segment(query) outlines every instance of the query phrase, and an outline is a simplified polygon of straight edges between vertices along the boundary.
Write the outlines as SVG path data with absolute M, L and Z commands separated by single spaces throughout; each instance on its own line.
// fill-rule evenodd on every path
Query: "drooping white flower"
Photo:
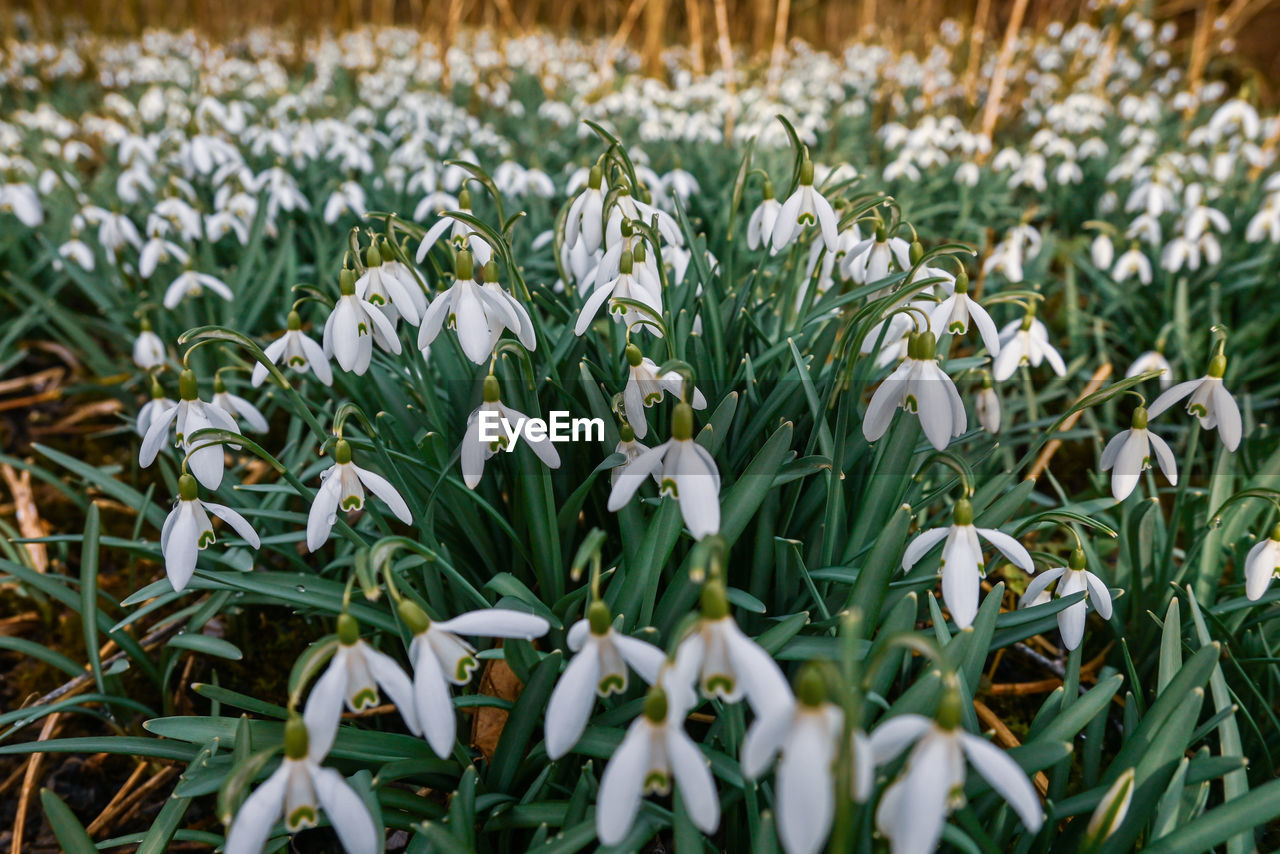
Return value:
M 878 766 L 887 764 L 913 744 L 901 774 L 882 794 L 875 816 L 876 828 L 889 839 L 891 854 L 929 854 L 936 849 L 947 814 L 965 804 L 966 758 L 997 793 L 1003 797 L 1033 835 L 1043 824 L 1042 809 L 1034 788 L 1021 768 L 1000 748 L 961 729 L 959 692 L 952 688 L 945 694 L 938 722 L 917 714 L 900 714 L 879 725 L 868 738 Z
M 910 244 L 902 238 L 888 235 L 882 225 L 878 224 L 873 234 L 849 249 L 842 261 L 840 267 L 846 278 L 861 284 L 876 282 L 889 276 L 894 265 L 904 272 L 911 269 Z
M 1000 342 L 998 332 L 988 313 L 978 302 L 968 296 L 969 279 L 963 271 L 955 279 L 955 291 L 940 303 L 930 314 L 930 327 L 935 338 L 939 338 L 945 333 L 960 335 L 967 333 L 971 319 L 978 329 L 980 337 L 990 356 L 994 359 L 1000 354 Z
M 529 420 L 526 415 L 503 404 L 500 398 L 500 386 L 496 376 L 490 375 L 484 379 L 482 404 L 469 416 L 460 452 L 460 462 L 465 484 L 473 490 L 482 479 L 486 462 L 501 450 L 513 448 L 511 431 L 521 436 L 516 441 L 523 440 L 543 463 L 553 469 L 560 467 L 560 457 L 548 434 L 529 435 L 523 431 L 523 424 Z
M 325 672 L 316 682 L 308 698 L 304 712 L 304 719 L 312 739 L 312 749 L 322 754 L 327 754 L 336 735 L 343 708 L 357 714 L 379 704 L 378 687 L 382 688 L 397 708 L 413 735 L 423 734 L 415 708 L 413 688 L 409 677 L 395 660 L 374 648 L 360 638 L 358 622 L 345 612 L 339 616 L 337 624 L 338 645 Z
M 44 213 L 38 194 L 33 186 L 23 183 L 8 183 L 0 186 L 0 212 L 11 213 L 28 228 L 35 228 L 43 223 Z
M 937 544 L 943 543 L 940 569 L 943 599 L 958 627 L 963 630 L 971 625 L 978 611 L 981 578 L 985 577 L 985 563 L 979 537 L 990 543 L 1011 563 L 1030 574 L 1036 572 L 1030 554 L 1015 538 L 998 530 L 973 526 L 973 507 L 968 499 L 960 499 L 953 507 L 952 525 L 921 532 L 905 549 L 901 567 L 905 573 Z
M 613 247 L 626 236 L 628 225 L 632 222 L 640 222 L 647 225 L 656 220 L 658 234 L 667 245 L 684 246 L 684 239 L 676 220 L 665 211 L 638 197 L 635 191 L 624 183 L 614 197 L 612 207 L 608 210 L 605 223 L 604 246 Z
M 448 230 L 450 239 L 457 251 L 465 249 L 471 252 L 481 268 L 492 258 L 493 249 L 481 233 L 476 231 L 464 221 L 442 213 L 439 220 L 426 232 L 419 246 L 415 260 L 420 264 L 424 262 L 430 250 Z M 469 190 L 464 187 L 458 196 L 458 208 L 460 212 L 471 213 L 471 199 Z
M 938 364 L 935 354 L 936 342 L 932 332 L 914 333 L 909 343 L 907 357 L 881 384 L 872 395 L 863 420 L 863 433 L 868 442 L 874 442 L 885 434 L 897 409 L 901 408 L 918 416 L 925 435 L 936 449 L 944 451 L 951 439 L 964 433 L 967 426 L 967 417 L 962 400 L 951 379 Z
M 350 446 L 344 439 L 337 439 L 334 450 L 334 464 L 321 473 L 322 484 L 315 496 L 308 515 L 307 532 L 308 551 L 315 552 L 327 542 L 338 513 L 359 510 L 364 506 L 366 488 L 385 503 L 394 515 L 406 524 L 412 524 L 412 515 L 407 505 L 396 489 L 385 478 L 353 464 Z
M 397 355 L 401 352 L 401 345 L 394 327 L 378 307 L 356 296 L 354 272 L 344 268 L 339 276 L 341 294 L 327 320 L 323 332 L 323 352 L 326 358 L 334 357 L 343 370 L 362 375 L 367 371 L 372 358 L 374 344 L 387 352 Z
M 1242 435 L 1242 421 L 1237 403 L 1223 383 L 1227 360 L 1220 352 L 1211 359 L 1209 370 L 1205 376 L 1176 385 L 1164 392 L 1153 402 L 1148 411 L 1148 418 L 1155 418 L 1179 401 L 1190 396 L 1185 406 L 1188 413 L 1198 418 L 1202 427 L 1207 430 L 1217 428 L 1224 445 L 1230 451 L 1235 451 L 1239 446 Z
M 355 282 L 355 293 L 357 297 L 378 307 L 393 326 L 402 315 L 410 325 L 417 326 L 427 309 L 427 301 L 421 287 L 405 265 L 395 260 L 385 261 L 379 247 L 375 244 L 368 247 L 366 254 L 366 267 L 364 272 Z
M 587 618 L 576 622 L 567 634 L 568 647 L 576 653 L 563 672 L 549 700 L 545 718 L 546 748 L 548 757 L 554 761 L 568 753 L 580 738 L 595 705 L 595 696 L 605 697 L 626 691 L 628 684 L 628 664 L 648 685 L 656 682 L 665 660 L 662 650 L 647 642 L 621 634 L 612 627 L 608 606 L 596 599 L 589 607 Z
M 1244 569 L 1246 595 L 1249 600 L 1256 601 L 1266 592 L 1273 579 L 1280 570 L 1280 522 L 1273 528 L 1270 537 L 1254 545 L 1247 554 Z
M 660 471 L 659 490 L 662 495 L 675 497 L 679 502 L 683 518 L 694 538 L 699 539 L 718 532 L 720 527 L 720 476 L 714 459 L 708 451 L 693 440 L 693 410 L 689 404 L 681 402 L 675 407 L 671 439 L 645 451 L 628 465 L 613 483 L 607 507 L 612 512 L 616 512 L 628 503 L 644 480 Z
M 589 172 L 588 185 L 574 199 L 570 205 L 564 224 L 564 237 L 566 245 L 572 246 L 580 241 L 583 251 L 589 254 L 601 249 L 605 223 L 603 209 L 604 196 L 607 191 L 603 184 L 603 170 L 598 166 L 592 166 Z
M 1171 365 L 1160 351 L 1147 351 L 1138 356 L 1126 372 L 1126 378 L 1131 378 L 1155 370 L 1161 371 L 1158 381 L 1162 390 L 1167 389 L 1173 384 L 1173 374 Z
M 828 251 L 834 253 L 837 247 L 838 235 L 838 221 L 830 202 L 813 187 L 814 171 L 812 162 L 806 157 L 802 162 L 798 185 L 792 194 L 782 205 L 777 214 L 771 238 L 771 254 L 776 255 L 809 228 L 816 225 L 819 229 L 820 236 Z
M 161 538 L 161 551 L 164 557 L 166 573 L 175 592 L 182 592 L 190 581 L 195 569 L 198 553 L 217 541 L 208 513 L 212 513 L 225 522 L 254 549 L 260 548 L 260 541 L 256 532 L 243 516 L 231 508 L 218 504 L 199 500 L 196 478 L 184 473 L 179 479 L 179 498 L 163 524 Z
M 332 383 L 332 369 L 322 347 L 301 331 L 301 318 L 297 311 L 291 311 L 288 316 L 286 332 L 265 348 L 264 353 L 272 363 L 281 364 L 299 372 L 311 371 L 326 387 Z M 258 387 L 264 382 L 269 374 L 266 366 L 259 363 L 254 368 L 251 377 L 251 386 Z
M 1162 438 L 1147 429 L 1149 417 L 1147 409 L 1140 406 L 1133 411 L 1130 429 L 1122 431 L 1110 440 L 1104 449 L 1100 461 L 1100 471 L 1114 470 L 1112 476 L 1112 494 L 1117 501 L 1122 501 L 1130 495 L 1138 484 L 1142 471 L 1151 467 L 1152 454 L 1172 486 L 1177 484 L 1176 463 L 1172 451 Z
M 156 236 L 151 238 L 144 244 L 139 257 L 138 273 L 144 279 L 148 279 L 153 275 L 159 264 L 172 260 L 182 264 L 190 264 L 190 256 L 183 248 L 162 237 Z
M 653 321 L 652 314 L 661 317 L 663 303 L 660 287 L 653 287 L 649 277 L 640 275 L 636 270 L 636 254 L 640 255 L 642 264 L 647 255 L 641 242 L 636 242 L 635 251 L 623 250 L 620 254 L 618 275 L 611 280 L 600 282 L 598 269 L 595 289 L 585 302 L 574 327 L 575 334 L 580 336 L 585 333 L 603 305 L 609 303 L 609 312 L 629 330 L 644 329 L 661 338 L 662 331 Z M 648 313 L 626 304 L 623 300 L 639 303 L 648 309 Z
M 1149 285 L 1153 278 L 1153 274 L 1151 262 L 1135 242 L 1117 259 L 1111 274 L 1113 279 L 1118 283 L 1123 282 L 1135 274 L 1142 285 Z
M 1020 365 L 1028 364 L 1032 367 L 1037 367 L 1046 360 L 1058 376 L 1065 376 L 1066 367 L 1062 357 L 1049 341 L 1047 329 L 1042 322 L 1037 319 L 1032 311 L 1028 311 L 1022 320 L 1009 323 L 1000 330 L 1000 352 L 993 362 L 992 373 L 996 382 L 1002 382 L 1010 378 Z
M 240 431 L 233 418 L 221 408 L 198 399 L 198 386 L 194 373 L 185 369 L 179 376 L 180 402 L 152 417 L 141 445 L 139 455 L 139 465 L 144 468 L 151 466 L 164 442 L 170 423 L 175 425 L 175 445 L 182 448 L 191 471 L 200 483 L 209 489 L 217 489 L 222 480 L 224 465 L 224 453 L 221 445 L 215 442 L 192 440 L 191 436 L 201 430 L 213 427 L 239 435 Z
M 637 438 L 644 438 L 648 431 L 647 423 L 644 410 L 663 400 L 665 393 L 669 392 L 678 397 L 682 395 L 684 379 L 680 373 L 672 371 L 659 376 L 657 364 L 647 357 L 643 357 L 638 347 L 628 344 L 625 351 L 628 364 L 628 378 L 622 395 L 626 417 Z M 707 404 L 703 394 L 695 388 L 692 393 L 691 406 L 698 410 L 705 409 Z
M 317 826 L 321 810 L 327 815 L 347 854 L 376 854 L 380 844 L 380 833 L 362 799 L 337 771 L 319 765 L 325 754 L 311 746 L 307 726 L 300 716 L 292 715 L 285 724 L 284 745 L 285 757 L 279 768 L 247 798 L 234 817 L 227 836 L 224 854 L 260 854 L 275 824 L 283 817 L 286 830 L 291 833 Z
M 976 416 L 979 422 L 986 431 L 994 435 L 999 433 L 1001 426 L 1002 414 L 1000 398 L 989 375 L 984 371 L 981 386 L 974 396 L 974 407 Z
M 146 436 L 152 423 L 166 412 L 176 406 L 176 402 L 168 398 L 155 376 L 153 375 L 151 381 L 151 399 L 140 408 L 136 423 L 136 430 L 139 436 L 144 437 Z
M 471 253 L 463 249 L 457 254 L 455 283 L 447 291 L 436 297 L 423 316 L 418 336 L 418 346 L 425 354 L 446 324 L 457 332 L 459 344 L 467 358 L 476 364 L 484 364 L 490 357 L 504 330 L 510 329 L 527 350 L 536 350 L 537 341 L 531 318 L 523 305 L 497 283 L 498 270 L 496 262 L 491 262 L 479 269 L 475 268 Z
M 133 361 L 140 369 L 147 370 L 163 365 L 167 357 L 163 341 L 152 329 L 148 319 L 143 318 L 140 331 L 133 348 Z
M 1084 551 L 1078 548 L 1072 551 L 1067 567 L 1057 567 L 1046 570 L 1031 580 L 1019 602 L 1020 608 L 1038 604 L 1038 600 L 1047 595 L 1048 588 L 1056 582 L 1054 597 L 1061 598 L 1084 590 L 1087 598 L 1058 612 L 1057 621 L 1064 644 L 1068 650 L 1075 650 L 1082 641 L 1088 608 L 1090 604 L 1104 620 L 1110 620 L 1112 613 L 1112 603 L 1110 592 L 1101 579 L 1086 568 L 1086 561 Z
M 782 206 L 774 197 L 774 188 L 771 181 L 766 180 L 763 192 L 763 199 L 752 213 L 748 221 L 747 232 L 747 240 L 748 248 L 754 251 L 771 242 L 774 228 Z
M 633 428 L 625 423 L 619 426 L 619 440 L 614 452 L 621 454 L 625 457 L 624 461 L 611 470 L 610 481 L 611 485 L 616 482 L 617 478 L 626 471 L 628 467 L 646 451 L 649 447 L 636 440 Z M 655 470 L 652 474 L 655 484 L 660 482 L 659 473 Z
M 434 622 L 412 601 L 403 598 L 398 607 L 400 618 L 412 634 L 409 652 L 413 673 L 413 707 L 418 717 L 418 725 L 432 750 L 440 757 L 447 758 L 452 754 L 456 740 L 456 722 L 449 685 L 466 685 L 479 663 L 473 647 L 459 635 L 532 640 L 545 634 L 551 626 L 541 617 L 505 608 L 483 609 L 465 613 L 446 621 Z
M 359 217 L 364 217 L 366 212 L 366 196 L 362 187 L 354 181 L 346 181 L 337 187 L 331 195 L 324 206 L 323 215 L 324 223 L 332 225 L 345 213 L 350 212 Z
M 747 731 L 742 747 L 742 770 L 747 779 L 758 779 L 776 754 L 782 752 L 776 773 L 775 807 L 779 836 L 787 854 L 818 854 L 827 838 L 835 812 L 835 768 L 843 741 L 844 715 L 840 706 L 826 700 L 821 674 L 811 666 L 805 668 L 798 680 L 796 701 L 769 717 L 758 717 Z M 852 735 L 853 797 L 856 802 L 864 802 L 870 795 L 874 779 L 874 758 L 865 734 L 855 729 Z
M 724 582 L 713 578 L 704 584 L 701 595 L 701 617 L 678 646 L 676 657 L 679 672 L 695 676 L 700 691 L 707 699 L 718 698 L 730 704 L 745 697 L 757 716 L 766 719 L 783 712 L 794 699 L 786 680 L 774 659 L 755 641 L 742 632 L 730 613 Z
M 177 276 L 167 288 L 162 302 L 166 308 L 173 309 L 186 297 L 198 297 L 207 289 L 227 301 L 234 301 L 234 295 L 228 286 L 218 278 L 206 273 L 201 273 L 188 269 Z
M 603 845 L 620 843 L 630 830 L 643 798 L 647 793 L 670 794 L 674 783 L 694 825 L 705 833 L 714 833 L 719 823 L 720 807 L 708 760 L 684 730 L 682 724 L 687 710 L 682 707 L 677 694 L 670 694 L 655 685 L 650 691 L 642 713 L 632 723 L 622 741 L 611 757 L 602 777 L 597 800 L 596 820 L 597 836 Z
M 1095 268 L 1104 271 L 1110 269 L 1115 256 L 1114 246 L 1110 236 L 1106 232 L 1101 232 L 1093 240 L 1090 248 L 1091 260 Z
M 211 405 L 218 407 L 233 417 L 244 421 L 252 431 L 262 433 L 267 432 L 269 428 L 266 419 L 256 406 L 241 396 L 230 393 L 220 375 L 215 375 L 214 384 L 214 393 L 211 399 Z
M 60 258 L 73 261 L 83 269 L 92 272 L 95 268 L 95 258 L 91 249 L 80 239 L 74 237 L 58 247 L 58 254 Z

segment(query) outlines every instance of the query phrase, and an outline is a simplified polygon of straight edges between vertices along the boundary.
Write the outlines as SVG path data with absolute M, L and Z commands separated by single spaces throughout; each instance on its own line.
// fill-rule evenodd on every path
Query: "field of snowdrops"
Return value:
M 1279 394 L 1280 120 L 1214 74 L 1193 75 L 1171 28 L 1108 6 L 1087 22 L 1026 33 L 972 57 L 964 26 L 946 23 L 922 57 L 865 41 L 833 55 L 794 45 L 772 63 L 695 76 L 672 50 L 663 80 L 640 76 L 636 57 L 614 43 L 468 33 L 446 53 L 411 30 L 373 29 L 294 43 L 260 31 L 221 45 L 190 34 L 6 44 L 0 54 L 0 473 L 0 846 L 12 852 L 170 851 L 657 852 L 1249 852 L 1280 846 L 1280 585 L 1280 444 L 1270 424 Z

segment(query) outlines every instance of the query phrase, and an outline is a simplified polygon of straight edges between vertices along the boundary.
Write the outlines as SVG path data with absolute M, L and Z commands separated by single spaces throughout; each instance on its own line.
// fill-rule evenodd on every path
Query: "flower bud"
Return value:
M 474 260 L 470 250 L 464 249 L 458 252 L 455 264 L 455 276 L 458 281 L 465 281 L 474 279 L 475 275 L 474 264 Z
M 492 403 L 500 401 L 500 385 L 496 376 L 490 374 L 485 377 L 483 384 L 483 400 L 487 403 Z
M 764 200 L 771 200 L 775 198 L 775 189 L 772 180 L 766 179 L 763 186 L 763 196 Z
M 1211 360 L 1207 373 L 1209 377 L 1220 379 L 1224 376 L 1227 364 L 1226 356 L 1220 353 L 1214 356 Z
M 366 266 L 371 268 L 381 266 L 383 259 L 376 243 L 369 246 L 366 252 Z
M 1142 406 L 1138 406 L 1133 412 L 1131 420 L 1131 427 L 1134 429 L 1146 429 L 1148 424 L 1148 412 L 1146 408 Z
M 963 715 L 963 698 L 953 679 L 947 681 L 947 683 L 937 711 L 936 720 L 940 728 L 944 730 L 954 730 L 960 725 Z
M 824 681 L 818 667 L 812 664 L 806 664 L 799 675 L 796 685 L 796 696 L 803 705 L 813 708 L 821 706 L 826 697 L 826 691 Z
M 719 620 L 729 615 L 729 606 L 726 589 L 723 582 L 714 578 L 703 585 L 700 598 L 702 617 L 711 620 Z
M 955 292 L 958 294 L 967 294 L 969 289 L 970 281 L 967 273 L 962 267 L 957 273 L 955 277 Z
M 159 381 L 157 376 L 153 374 L 151 377 L 151 395 L 153 399 L 161 399 L 165 397 L 165 393 L 163 388 Z
M 1068 567 L 1073 570 L 1082 570 L 1086 568 L 1087 563 L 1084 551 L 1080 548 L 1076 548 L 1071 551 Z
M 355 294 L 355 279 L 354 272 L 347 268 L 343 268 L 339 274 L 339 281 L 340 291 L 342 296 L 349 296 Z
M 587 617 L 590 630 L 593 635 L 601 636 L 607 634 L 611 628 L 612 618 L 607 604 L 600 600 L 595 600 L 588 606 Z
M 309 734 L 302 716 L 295 713 L 291 713 L 285 725 L 284 732 L 284 749 L 285 755 L 288 759 L 299 760 L 306 758 L 309 751 Z
M 198 488 L 196 479 L 191 474 L 182 474 L 178 480 L 179 496 L 182 501 L 192 501 L 197 499 L 198 495 Z
M 603 182 L 603 171 L 600 166 L 596 165 L 589 170 L 588 185 L 591 190 L 600 190 Z
M 287 328 L 291 331 L 297 331 L 301 329 L 301 319 L 299 313 L 296 311 L 290 311 L 287 320 Z
M 913 240 L 909 247 L 909 261 L 913 266 L 920 263 L 924 256 L 924 249 L 921 243 L 917 240 Z
M 632 368 L 637 367 L 642 363 L 643 355 L 639 348 L 632 344 L 627 344 L 624 352 L 628 363 Z
M 198 399 L 198 384 L 194 372 L 189 369 L 184 369 L 179 375 L 179 388 L 180 398 L 185 401 L 191 401 Z
M 643 712 L 647 719 L 655 724 L 665 722 L 668 711 L 668 701 L 665 693 L 660 686 L 654 685 L 649 691 L 645 700 Z
M 358 642 L 359 638 L 359 625 L 357 620 L 348 613 L 344 612 L 339 615 L 337 622 L 337 632 L 340 643 L 345 646 L 351 646 Z
M 216 394 L 223 394 L 227 392 L 227 388 L 224 381 L 222 379 L 220 374 L 214 374 L 213 391 Z
M 472 202 L 470 192 L 465 183 L 458 194 L 458 202 L 460 210 L 469 211 L 471 208 Z
M 402 599 L 396 607 L 400 618 L 413 635 L 419 635 L 425 632 L 430 626 L 430 620 L 424 611 L 415 603 L 408 599 Z
M 694 420 L 692 406 L 682 401 L 675 406 L 672 418 L 672 438 L 677 441 L 686 441 L 692 439 Z
M 349 444 L 346 440 L 340 438 L 335 442 L 334 457 L 336 463 L 342 465 L 349 464 L 352 458 L 352 454 Z
M 627 443 L 635 441 L 635 433 L 630 424 L 624 423 L 619 427 L 619 436 L 621 441 Z
M 807 155 L 802 162 L 800 169 L 799 184 L 802 186 L 812 186 L 814 182 L 814 165 Z
M 491 260 L 483 267 L 482 276 L 477 276 L 477 281 L 481 281 L 485 282 L 494 283 L 498 282 L 499 276 L 499 269 L 496 261 Z
M 967 526 L 973 524 L 974 514 L 971 502 L 966 498 L 962 498 L 953 506 L 953 524 L 959 526 Z

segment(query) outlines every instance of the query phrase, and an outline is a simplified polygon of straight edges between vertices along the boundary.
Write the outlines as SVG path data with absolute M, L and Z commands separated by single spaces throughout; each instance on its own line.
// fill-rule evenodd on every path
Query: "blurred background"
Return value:
M 927 51 L 943 20 L 950 18 L 968 28 L 971 43 L 1003 39 L 1010 30 L 1040 31 L 1054 21 L 1066 23 L 1117 13 L 1111 8 L 1100 14 L 1097 3 L 1066 0 L 5 0 L 0 5 L 0 35 L 11 38 L 56 37 L 83 31 L 128 37 L 149 28 L 202 30 L 234 46 L 235 39 L 254 27 L 273 26 L 298 39 L 319 31 L 339 31 L 367 25 L 412 27 L 432 34 L 446 46 L 462 28 L 483 27 L 517 36 L 541 29 L 558 34 L 608 38 L 636 50 L 650 73 L 661 73 L 663 50 L 673 46 L 687 47 L 696 70 L 768 56 L 773 47 L 795 38 L 824 49 L 837 49 L 862 36 L 873 35 L 899 49 Z M 1150 4 L 1120 4 L 1120 14 L 1131 8 L 1151 12 L 1157 21 L 1174 21 L 1186 53 L 1215 75 L 1253 87 L 1261 102 L 1275 104 L 1280 78 L 1280 0 L 1159 0 Z

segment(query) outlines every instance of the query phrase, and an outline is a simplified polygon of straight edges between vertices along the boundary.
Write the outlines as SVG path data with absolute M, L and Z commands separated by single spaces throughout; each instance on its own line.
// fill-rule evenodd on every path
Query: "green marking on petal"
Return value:
M 810 226 L 815 225 L 817 221 L 815 216 L 807 212 L 798 214 L 797 223 L 804 226 Z
M 295 355 L 290 357 L 287 361 L 287 364 L 292 367 L 305 367 L 307 363 L 304 357 Z
M 376 706 L 378 701 L 378 695 L 375 689 L 369 688 L 364 688 L 349 699 L 350 705 L 357 710 L 362 710 Z
M 198 549 L 204 549 L 216 542 L 216 537 L 213 529 L 202 531 L 197 542 Z
M 362 496 L 352 495 L 342 500 L 341 507 L 344 511 L 351 511 L 361 509 L 363 505 L 363 500 Z
M 457 680 L 469 680 L 472 673 L 478 665 L 477 660 L 469 654 L 459 659 L 456 669 L 455 674 Z
M 286 827 L 291 832 L 295 832 L 310 827 L 314 827 L 318 822 L 318 814 L 315 806 L 303 805 L 298 807 L 290 813 L 286 820 Z
M 660 484 L 660 494 L 667 496 L 678 497 L 678 489 L 674 479 L 664 478 Z
M 660 392 L 646 394 L 644 397 L 644 406 L 649 407 L 663 400 L 664 394 L 661 390 Z
M 358 331 L 358 337 L 364 336 L 369 334 L 369 329 L 367 324 L 363 322 L 360 322 L 357 327 Z
M 666 794 L 670 788 L 670 779 L 667 774 L 657 770 L 652 770 L 646 776 L 644 782 L 644 787 L 646 791 Z
M 374 293 L 369 295 L 367 301 L 378 306 L 384 305 L 388 302 L 379 294 Z
M 1205 418 L 1209 415 L 1207 408 L 1202 404 L 1198 402 L 1193 402 L 1188 405 L 1187 409 L 1188 413 L 1200 418 Z
M 954 321 L 948 325 L 948 332 L 955 334 L 961 334 L 965 332 L 966 328 L 965 324 L 959 321 Z
M 713 674 L 705 679 L 704 684 L 704 690 L 707 695 L 720 694 L 728 695 L 733 693 L 736 683 L 732 677 L 726 674 Z
M 903 408 L 907 411 L 913 413 L 918 413 L 918 403 L 914 395 L 906 395 L 903 405 Z
M 627 681 L 624 675 L 614 674 L 609 674 L 599 681 L 598 688 L 598 694 L 603 697 L 609 696 L 610 694 L 623 692 L 627 686 Z

